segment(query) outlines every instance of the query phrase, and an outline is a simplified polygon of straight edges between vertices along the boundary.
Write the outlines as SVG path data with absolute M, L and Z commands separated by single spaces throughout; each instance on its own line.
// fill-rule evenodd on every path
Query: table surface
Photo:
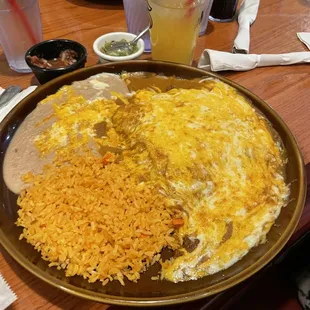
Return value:
M 310 65 L 305 65 L 260 68 L 246 72 L 226 72 L 222 74 L 249 89 L 263 99 L 275 109 L 285 121 L 296 137 L 307 164 L 310 160 L 310 126 L 306 123 L 310 118 Z M 126 31 L 125 17 L 121 1 L 117 0 L 106 1 L 102 0 L 91 1 L 77 0 L 39 0 L 41 9 L 44 34 L 44 39 L 59 38 L 66 38 L 78 41 L 85 45 L 88 51 L 88 57 L 87 66 L 95 65 L 98 60 L 92 49 L 93 41 L 100 35 L 114 31 Z M 306 51 L 308 50 L 296 37 L 297 32 L 310 32 L 310 0 L 262 0 L 256 22 L 251 29 L 251 53 L 280 53 Z M 0 271 L 6 279 L 18 296 L 18 300 L 12 305 L 10 309 L 106 309 L 108 306 L 76 298 L 54 288 L 33 276 L 17 264 L 2 248 L 0 258 Z M 206 35 L 199 38 L 195 54 L 196 61 L 204 48 L 226 51 L 231 51 L 233 41 L 236 35 L 238 26 L 236 22 L 226 23 L 209 23 Z M 4 54 L 0 48 L 0 86 L 4 88 L 13 84 L 26 87 L 37 82 L 32 74 L 19 74 L 12 71 L 7 65 Z

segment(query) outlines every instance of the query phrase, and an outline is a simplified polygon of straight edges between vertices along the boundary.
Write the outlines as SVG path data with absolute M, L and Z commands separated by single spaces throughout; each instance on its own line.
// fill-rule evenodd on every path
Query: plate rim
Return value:
M 208 297 L 228 289 L 236 285 L 250 277 L 265 266 L 277 255 L 290 239 L 297 226 L 303 211 L 306 197 L 306 177 L 304 161 L 299 147 L 293 134 L 281 117 L 269 104 L 246 88 L 237 83 L 215 73 L 209 72 L 190 66 L 160 61 L 138 60 L 134 60 L 96 65 L 95 67 L 103 73 L 105 68 L 124 65 L 131 63 L 143 64 L 146 63 L 154 65 L 158 64 L 162 64 L 169 67 L 190 69 L 194 72 L 200 72 L 207 76 L 215 78 L 228 84 L 245 94 L 249 99 L 254 100 L 264 107 L 279 123 L 286 135 L 296 154 L 297 160 L 297 166 L 300 176 L 300 185 L 295 210 L 284 232 L 273 246 L 252 265 L 220 283 L 214 283 L 208 288 L 204 288 L 191 292 L 172 296 L 156 297 L 128 297 L 105 294 L 96 292 L 78 287 L 56 278 L 34 265 L 13 246 L 0 227 L 0 243 L 15 261 L 38 278 L 51 285 L 75 296 L 90 300 L 113 305 L 143 307 L 172 305 L 184 303 Z M 31 98 L 39 92 L 43 92 L 54 84 L 60 83 L 64 76 L 61 76 L 41 86 L 25 98 L 16 106 L 8 114 L 0 124 L 0 132 L 20 107 L 24 106 Z M 67 77 L 71 77 L 82 71 L 86 73 L 95 71 L 93 66 L 74 71 L 65 75 Z

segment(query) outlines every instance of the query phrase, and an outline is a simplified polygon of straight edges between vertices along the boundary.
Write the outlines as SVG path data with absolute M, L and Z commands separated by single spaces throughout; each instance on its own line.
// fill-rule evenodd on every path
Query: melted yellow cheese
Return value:
M 198 278 L 227 268 L 247 253 L 250 248 L 262 242 L 281 209 L 286 203 L 290 191 L 284 182 L 283 169 L 285 164 L 282 147 L 278 141 L 274 141 L 270 126 L 264 118 L 258 114 L 248 101 L 234 89 L 218 81 L 212 90 L 174 89 L 166 93 L 154 94 L 152 90 L 138 92 L 135 98 L 136 114 L 140 115 L 135 131 L 129 132 L 130 141 L 143 142 L 149 154 L 143 160 L 131 157 L 127 159 L 129 165 L 135 166 L 137 162 L 142 163 L 139 168 L 140 173 L 146 175 L 148 180 L 153 180 L 159 184 L 162 192 L 184 208 L 189 216 L 188 222 L 180 231 L 181 237 L 190 236 L 201 241 L 198 246 L 191 254 L 184 250 L 184 255 L 164 264 L 163 277 L 175 282 Z M 124 110 L 119 118 L 125 120 L 129 110 Z M 147 160 L 148 157 L 152 159 L 150 164 Z
M 76 95 L 75 94 L 70 87 L 64 87 L 54 95 L 49 97 L 39 104 L 44 104 L 47 102 L 52 102 L 54 111 L 53 116 L 57 118 L 57 121 L 41 135 L 37 136 L 34 142 L 40 153 L 44 156 L 54 151 L 65 148 L 68 151 L 74 150 L 89 143 L 90 140 L 96 140 L 96 135 L 94 128 L 95 125 L 104 122 L 111 122 L 111 117 L 119 107 L 114 100 L 100 99 L 89 102 L 84 97 Z M 101 139 L 97 139 L 97 141 L 101 143 Z
M 35 143 L 43 155 L 58 149 L 75 149 L 88 143 L 90 138 L 101 146 L 115 147 L 122 150 L 122 160 L 132 172 L 136 174 L 145 182 L 151 182 L 157 185 L 159 192 L 169 198 L 172 207 L 181 206 L 184 211 L 185 225 L 179 229 L 180 238 L 199 239 L 199 244 L 192 252 L 182 249 L 183 255 L 163 264 L 163 277 L 175 282 L 198 278 L 225 269 L 240 259 L 254 246 L 266 240 L 266 235 L 289 197 L 289 188 L 285 183 L 283 171 L 285 166 L 284 151 L 280 142 L 265 119 L 255 111 L 248 100 L 241 95 L 233 88 L 219 81 L 214 80 L 210 83 L 202 84 L 202 89 L 175 89 L 162 93 L 156 87 L 138 91 L 130 98 L 119 97 L 124 104 L 119 106 L 112 100 L 96 100 L 88 103 L 84 98 L 74 95 L 68 87 L 52 97 L 56 102 L 53 109 L 57 120 L 54 125 L 37 138 Z M 105 137 L 95 137 L 94 126 L 102 122 L 108 123 L 108 131 Z M 61 105 L 56 101 L 65 96 L 65 100 Z

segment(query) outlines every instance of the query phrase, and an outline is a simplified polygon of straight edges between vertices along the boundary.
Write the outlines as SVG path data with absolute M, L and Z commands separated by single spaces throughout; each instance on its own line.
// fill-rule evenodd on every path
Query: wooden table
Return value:
M 299 65 L 295 66 L 260 68 L 247 72 L 227 72 L 222 74 L 246 87 L 265 100 L 281 115 L 297 138 L 307 164 L 310 160 L 310 127 L 307 123 L 310 119 L 310 65 Z M 126 31 L 124 11 L 120 0 L 98 0 L 94 2 L 79 0 L 40 0 L 44 33 L 44 39 L 59 38 L 69 38 L 80 42 L 88 48 L 88 66 L 95 65 L 98 60 L 92 49 L 92 43 L 99 36 L 110 31 Z M 295 37 L 297 32 L 310 32 L 310 0 L 261 0 L 261 3 L 257 20 L 251 29 L 251 53 L 277 53 L 305 51 L 308 49 Z M 0 270 L 18 296 L 17 300 L 10 309 L 106 309 L 107 306 L 73 297 L 46 284 L 32 275 L 21 267 L 1 248 L 0 261 Z M 236 21 L 231 23 L 209 23 L 207 34 L 199 38 L 195 55 L 196 61 L 205 47 L 217 50 L 231 51 L 232 45 L 237 29 Z M 0 49 L 0 86 L 5 88 L 10 85 L 15 84 L 26 87 L 37 82 L 32 74 L 19 74 L 14 72 L 8 67 L 4 55 Z M 308 222 L 307 217 L 303 219 L 303 230 L 310 220 L 310 215 Z

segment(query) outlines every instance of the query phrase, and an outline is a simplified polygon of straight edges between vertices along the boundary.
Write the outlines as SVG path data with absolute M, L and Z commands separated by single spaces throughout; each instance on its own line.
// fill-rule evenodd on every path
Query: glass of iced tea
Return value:
M 151 31 L 152 58 L 155 60 L 161 60 L 191 65 L 198 36 L 201 22 L 203 18 L 203 13 L 205 0 L 148 0 L 148 7 L 150 15 Z

